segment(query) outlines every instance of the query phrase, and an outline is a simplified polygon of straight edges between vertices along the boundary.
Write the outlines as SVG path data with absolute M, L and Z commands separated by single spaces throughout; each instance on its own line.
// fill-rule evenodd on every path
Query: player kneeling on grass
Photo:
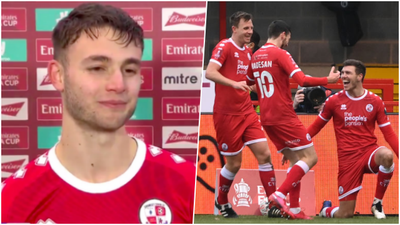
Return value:
M 340 207 L 332 207 L 331 201 L 324 201 L 323 206 L 320 212 L 320 216 L 325 217 L 348 218 L 353 216 L 356 204 L 356 197 L 362 186 L 363 175 L 370 173 L 378 174 L 378 179 L 376 189 L 375 198 L 372 205 L 371 210 L 375 217 L 379 219 L 386 218 L 383 210 L 382 201 L 383 197 L 388 186 L 394 170 L 393 155 L 391 150 L 383 146 L 378 146 L 376 137 L 374 133 L 376 121 L 386 140 L 398 157 L 398 138 L 394 132 L 387 116 L 385 106 L 381 98 L 369 91 L 363 88 L 362 84 L 366 73 L 366 68 L 360 60 L 348 59 L 343 64 L 343 68 L 341 72 L 341 77 L 345 89 L 330 97 L 326 100 L 324 108 L 314 122 L 308 129 L 309 134 L 313 137 L 325 126 L 332 116 L 333 120 L 337 143 L 338 162 L 339 162 L 338 186 Z

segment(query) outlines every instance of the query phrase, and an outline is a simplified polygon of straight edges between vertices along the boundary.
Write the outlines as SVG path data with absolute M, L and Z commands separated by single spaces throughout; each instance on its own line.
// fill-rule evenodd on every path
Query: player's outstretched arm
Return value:
M 318 116 L 314 122 L 307 128 L 307 132 L 309 133 L 311 137 L 313 137 L 320 132 L 320 130 L 329 122 L 322 119 L 322 118 Z
M 389 144 L 394 152 L 398 158 L 399 146 L 399 140 L 393 129 L 391 125 L 389 123 L 389 125 L 381 127 L 380 128 L 380 129 L 382 132 L 387 143 L 389 143 Z
M 250 87 L 246 84 L 246 81 L 241 81 L 237 82 L 227 78 L 220 73 L 219 70 L 221 66 L 216 63 L 212 62 L 210 62 L 207 67 L 205 77 L 210 80 L 223 85 L 232 87 L 236 89 L 240 89 L 244 91 L 250 91 Z
M 335 72 L 335 67 L 332 67 L 328 77 L 313 77 L 305 76 L 305 74 L 300 70 L 293 75 L 293 79 L 301 86 L 303 87 L 318 86 L 323 86 L 328 84 L 329 83 L 336 83 L 340 77 L 340 72 Z

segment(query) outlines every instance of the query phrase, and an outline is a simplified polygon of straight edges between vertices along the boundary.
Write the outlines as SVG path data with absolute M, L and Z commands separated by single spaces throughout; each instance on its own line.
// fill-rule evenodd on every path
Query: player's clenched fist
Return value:
M 335 72 L 335 68 L 336 67 L 332 66 L 331 70 L 328 77 L 327 76 L 328 82 L 329 83 L 336 83 L 340 77 L 340 73 L 339 71 Z
M 247 85 L 246 81 L 241 81 L 233 83 L 232 87 L 236 89 L 240 89 L 244 91 L 251 91 L 250 87 Z

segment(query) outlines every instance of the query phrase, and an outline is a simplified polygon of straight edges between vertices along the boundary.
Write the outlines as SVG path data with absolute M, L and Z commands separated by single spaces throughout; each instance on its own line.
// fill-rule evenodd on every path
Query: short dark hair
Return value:
M 249 13 L 241 11 L 238 11 L 231 15 L 230 20 L 231 27 L 232 26 L 238 27 L 239 23 L 241 19 L 244 19 L 245 23 L 246 22 L 252 19 L 252 15 Z
M 54 59 L 62 62 L 66 62 L 65 51 L 66 49 L 77 41 L 83 33 L 87 34 L 92 39 L 98 38 L 99 34 L 98 29 L 105 27 L 111 27 L 115 33 L 115 41 L 120 41 L 126 46 L 133 42 L 136 46 L 140 47 L 143 52 L 144 47 L 143 34 L 143 30 L 139 24 L 131 18 L 129 14 L 121 9 L 110 5 L 104 5 L 96 3 L 84 3 L 73 9 L 68 16 L 59 21 L 52 33 L 52 39 L 54 50 Z
M 348 59 L 343 62 L 343 67 L 348 66 L 354 66 L 355 68 L 356 75 L 361 74 L 359 73 L 363 74 L 362 82 L 364 80 L 366 73 L 366 67 L 363 63 L 362 61 L 353 59 Z
M 250 42 L 252 42 L 256 45 L 254 46 L 258 46 L 260 41 L 260 35 L 254 30 L 253 29 L 253 33 L 251 37 Z
M 269 25 L 268 30 L 268 38 L 272 38 L 272 39 L 276 38 L 283 32 L 287 33 L 285 34 L 291 33 L 291 30 L 288 24 L 282 20 L 275 20 Z

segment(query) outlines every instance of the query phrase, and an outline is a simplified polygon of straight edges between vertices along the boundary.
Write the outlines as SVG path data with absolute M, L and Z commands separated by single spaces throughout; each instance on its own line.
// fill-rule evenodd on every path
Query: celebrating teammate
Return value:
M 54 60 L 49 61 L 48 72 L 54 86 L 61 94 L 63 103 L 62 130 L 60 141 L 52 148 L 7 179 L 2 185 L 2 208 L 1 214 L 3 223 L 192 223 L 195 174 L 195 166 L 176 155 L 168 153 L 154 146 L 148 145 L 138 139 L 129 137 L 124 126 L 135 110 L 141 85 L 140 65 L 144 46 L 142 28 L 122 9 L 94 3 L 87 3 L 79 6 L 57 24 L 53 32 Z
M 393 155 L 391 150 L 383 146 L 378 146 L 376 137 L 374 134 L 376 121 L 386 140 L 398 157 L 398 138 L 394 132 L 387 116 L 385 106 L 381 98 L 369 91 L 363 88 L 362 84 L 366 74 L 366 68 L 360 60 L 348 59 L 343 64 L 343 68 L 341 72 L 341 78 L 343 81 L 344 90 L 328 98 L 323 109 L 315 121 L 308 129 L 309 134 L 313 137 L 321 130 L 332 117 L 336 136 L 339 167 L 338 180 L 338 187 L 340 207 L 332 207 L 331 201 L 324 201 L 320 216 L 324 217 L 347 218 L 353 216 L 356 204 L 357 193 L 361 190 L 362 186 L 363 175 L 370 173 L 378 174 L 376 190 L 371 210 L 376 218 L 381 219 L 386 218 L 382 205 L 382 200 L 394 171 Z
M 301 86 L 305 87 L 310 86 L 325 85 L 328 83 L 336 83 L 339 78 L 339 72 L 335 72 L 333 67 L 328 77 L 319 78 L 307 77 L 301 70 L 287 51 L 282 49 L 288 46 L 291 35 L 291 31 L 289 26 L 284 21 L 276 20 L 271 23 L 268 29 L 268 38 L 267 43 L 263 46 L 253 55 L 248 75 L 249 84 L 256 83 L 260 109 L 261 122 L 266 132 L 277 148 L 290 162 L 290 166 L 287 177 L 277 191 L 269 196 L 270 203 L 277 204 L 285 214 L 291 218 L 304 219 L 310 219 L 300 208 L 299 202 L 300 188 L 300 180 L 317 162 L 317 158 L 311 137 L 307 134 L 307 130 L 298 118 L 293 108 L 289 83 L 289 78 L 293 78 Z M 290 209 L 286 204 L 285 200 L 286 196 L 290 191 Z
M 271 162 L 270 153 L 265 135 L 260 124 L 258 116 L 254 110 L 249 97 L 249 88 L 246 83 L 246 76 L 252 54 L 251 50 L 244 44 L 249 43 L 253 32 L 252 15 L 244 12 L 236 12 L 231 16 L 230 20 L 232 27 L 232 38 L 221 40 L 214 49 L 206 71 L 206 78 L 215 82 L 215 96 L 213 115 L 216 137 L 221 154 L 225 156 L 227 163 L 222 169 L 219 179 L 218 196 L 215 204 L 223 216 L 229 218 L 238 216 L 228 201 L 227 196 L 235 175 L 241 167 L 242 155 L 242 151 L 245 146 L 249 147 L 258 161 L 261 180 L 267 194 L 272 194 L 275 190 L 275 174 Z

